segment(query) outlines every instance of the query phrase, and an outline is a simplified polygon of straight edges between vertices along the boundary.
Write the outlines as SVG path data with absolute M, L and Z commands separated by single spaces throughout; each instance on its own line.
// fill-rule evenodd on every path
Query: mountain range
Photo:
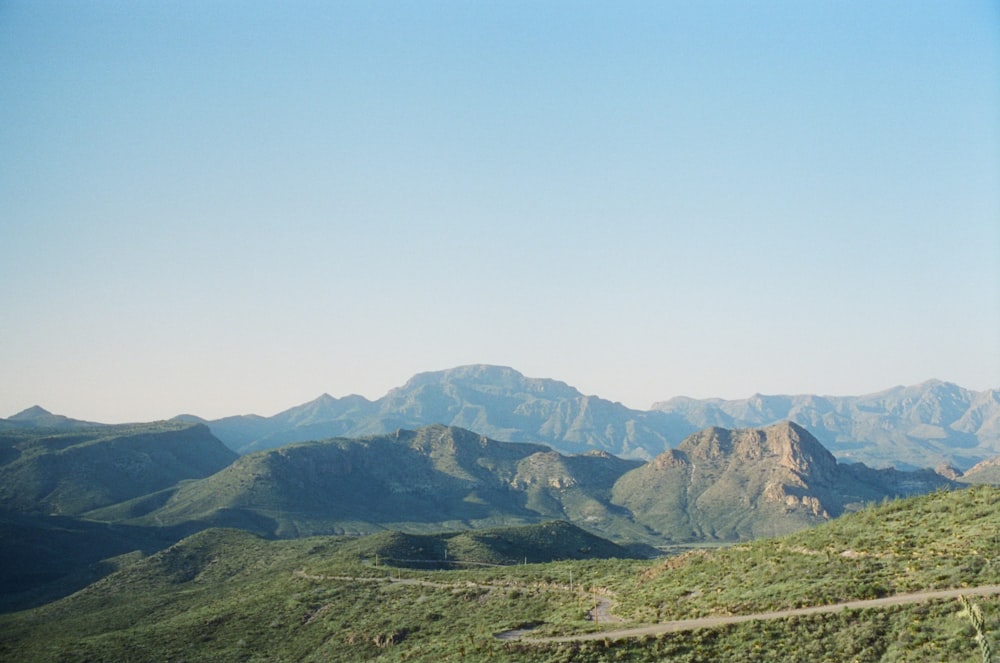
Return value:
M 566 455 L 541 444 L 497 441 L 465 429 L 437 424 L 393 433 L 296 443 L 238 456 L 213 437 L 205 425 L 174 421 L 140 425 L 90 426 L 60 431 L 28 428 L 0 433 L 0 510 L 24 515 L 69 516 L 139 528 L 169 528 L 185 533 L 212 526 L 231 526 L 281 538 L 333 533 L 371 532 L 386 529 L 420 532 L 527 524 L 563 518 L 613 541 L 653 543 L 754 538 L 803 528 L 880 499 L 917 494 L 957 484 L 934 471 L 873 470 L 861 464 L 841 464 L 808 431 L 789 421 L 758 429 L 705 429 L 648 462 L 620 458 L 602 451 Z
M 646 412 L 581 392 L 558 380 L 529 378 L 509 367 L 473 365 L 419 374 L 374 402 L 357 395 L 335 398 L 327 394 L 272 416 L 247 415 L 208 420 L 185 414 L 178 419 L 204 423 L 228 446 L 241 454 L 291 443 L 339 436 L 356 437 L 436 424 L 465 428 L 497 440 L 546 444 L 559 452 L 575 454 L 598 449 L 621 457 L 649 460 L 695 432 L 713 426 L 728 428 L 760 427 L 787 420 L 807 428 L 840 460 L 862 462 L 873 467 L 921 468 L 947 466 L 962 470 L 1000 454 L 1000 390 L 971 391 L 950 383 L 933 380 L 861 396 L 757 395 L 739 400 L 676 398 L 655 404 Z
M 59 420 L 57 429 L 29 425 L 0 431 L 0 529 L 5 541 L 0 587 L 19 587 L 29 597 L 51 597 L 44 586 L 53 582 L 70 590 L 102 570 L 92 564 L 132 550 L 148 551 L 208 527 L 233 527 L 273 538 L 293 538 L 323 534 L 360 534 L 392 530 L 417 534 L 529 525 L 555 520 L 568 521 L 590 533 L 626 545 L 657 545 L 751 539 L 799 530 L 877 501 L 955 487 L 957 483 L 935 472 L 868 468 L 862 464 L 841 463 L 807 430 L 788 421 L 757 429 L 705 429 L 647 462 L 592 449 L 584 454 L 564 454 L 542 444 L 498 441 L 469 430 L 439 424 L 355 438 L 338 438 L 290 444 L 239 456 L 216 439 L 204 424 L 176 421 L 107 426 Z
M 855 539 L 813 546 L 809 535 L 776 547 L 733 546 L 733 560 L 702 570 L 702 549 L 651 567 L 618 587 L 624 593 L 644 592 L 690 566 L 689 579 L 647 598 L 644 615 L 731 590 L 703 590 L 716 577 L 779 573 L 782 565 L 815 557 L 840 586 L 881 596 L 880 570 L 904 554 L 914 558 L 899 567 L 907 579 L 923 563 L 936 581 L 955 586 L 995 572 L 988 560 L 997 543 L 994 490 L 948 492 L 966 482 L 1000 483 L 1000 458 L 996 456 L 997 392 L 970 392 L 940 381 L 853 398 L 757 397 L 742 401 L 674 399 L 645 412 L 586 395 L 560 382 L 526 378 L 512 369 L 474 366 L 417 376 L 379 401 L 326 396 L 273 417 L 246 416 L 206 422 L 190 415 L 163 422 L 111 425 L 75 420 L 34 407 L 0 422 L 0 612 L 44 606 L 7 619 L 0 657 L 24 660 L 38 624 L 72 615 L 79 632 L 37 660 L 66 660 L 66 651 L 96 661 L 143 657 L 142 650 L 105 648 L 146 614 L 146 629 L 155 628 L 165 593 L 181 587 L 180 598 L 200 587 L 211 601 L 234 582 L 249 588 L 270 564 L 285 578 L 254 594 L 261 616 L 259 643 L 288 630 L 273 610 L 295 600 L 296 625 L 316 624 L 336 606 L 381 605 L 370 580 L 389 581 L 388 592 L 409 591 L 416 606 L 433 590 L 464 603 L 457 616 L 482 603 L 483 589 L 445 588 L 438 580 L 401 580 L 398 570 L 476 568 L 480 565 L 538 562 L 538 582 L 505 594 L 499 612 L 506 615 L 515 599 L 533 607 L 523 614 L 550 618 L 564 607 L 536 608 L 539 586 L 565 591 L 549 574 L 553 560 L 589 559 L 577 568 L 577 582 L 601 558 L 617 558 L 602 569 L 622 569 L 622 558 L 687 547 L 771 537 L 809 528 L 836 518 Z M 179 602 L 178 634 L 201 633 L 190 652 L 205 645 L 204 634 L 246 615 L 246 589 L 229 608 Z M 360 648 L 353 630 L 336 647 L 374 656 L 445 617 L 423 607 L 428 626 L 383 631 L 380 622 L 364 629 L 370 647 Z M 937 470 L 874 468 L 855 460 L 860 456 L 943 460 Z M 729 423 L 785 414 L 808 420 L 838 443 L 840 459 L 794 417 L 751 427 Z M 927 513 L 873 503 L 930 492 Z M 753 581 L 766 596 L 786 594 L 803 575 L 795 571 L 780 581 Z M 316 602 L 312 588 L 332 581 L 354 589 Z M 251 631 L 238 627 L 225 651 L 243 648 Z M 959 537 L 953 533 L 968 517 L 983 521 Z M 606 581 L 600 573 L 590 579 L 594 601 Z M 396 584 L 381 571 L 380 560 L 396 566 Z M 727 600 L 745 608 L 745 586 Z M 329 571 L 303 570 L 321 560 Z M 95 641 L 110 622 L 114 633 Z M 796 555 L 777 565 L 774 554 Z M 162 646 L 176 652 L 183 639 Z

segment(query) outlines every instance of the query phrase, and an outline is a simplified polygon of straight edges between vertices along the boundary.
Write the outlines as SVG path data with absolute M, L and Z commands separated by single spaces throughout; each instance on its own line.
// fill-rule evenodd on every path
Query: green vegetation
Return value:
M 591 559 L 492 567 L 471 565 L 454 571 L 376 564 L 373 553 L 409 555 L 423 547 L 428 556 L 447 552 L 469 562 L 486 552 L 505 558 L 504 545 L 524 546 L 521 554 L 551 539 L 568 541 L 572 532 L 560 524 L 543 525 L 518 535 L 513 530 L 416 538 L 387 533 L 367 538 L 331 537 L 270 541 L 236 530 L 208 529 L 146 558 L 121 563 L 120 569 L 76 594 L 38 608 L 0 617 L 0 659 L 23 661 L 359 661 L 663 661 L 966 661 L 981 658 L 979 641 L 1000 642 L 1000 598 L 977 596 L 978 630 L 958 600 L 796 617 L 619 641 L 532 643 L 496 639 L 497 632 L 534 625 L 533 637 L 600 630 L 698 615 L 743 614 L 935 588 L 953 588 L 1000 583 L 1000 489 L 979 486 L 878 505 L 790 536 L 656 560 Z M 609 598 L 625 624 L 595 624 L 586 616 L 596 597 Z
M 956 484 L 932 472 L 908 473 L 840 465 L 806 430 L 788 422 L 759 430 L 709 429 L 647 464 L 624 460 L 599 452 L 567 457 L 540 445 L 498 442 L 466 430 L 438 425 L 357 439 L 333 439 L 295 444 L 243 456 L 219 472 L 85 513 L 87 518 L 144 527 L 171 526 L 190 532 L 208 527 L 234 527 L 273 537 L 290 538 L 323 534 L 371 533 L 387 529 L 426 534 L 449 530 L 533 524 L 555 519 L 568 520 L 600 536 L 625 544 L 633 542 L 657 545 L 703 541 L 735 541 L 787 534 L 879 499 L 920 493 Z
M 385 565 L 423 569 L 435 568 L 454 569 L 472 566 L 500 566 L 527 563 L 542 563 L 554 560 L 626 558 L 647 558 L 656 554 L 656 549 L 646 547 L 626 548 L 590 534 L 567 522 L 554 521 L 536 525 L 478 530 L 430 535 L 419 535 L 396 532 L 385 532 L 365 537 L 344 545 L 342 551 L 347 554 L 356 553 L 359 557 L 370 560 L 379 559 Z
M 229 465 L 237 457 L 202 425 L 178 422 L 156 422 L 147 424 L 95 425 L 66 429 L 13 429 L 0 432 L 0 509 L 25 513 L 75 515 L 170 487 L 184 480 L 205 477 Z
M 988 638 L 985 632 L 985 621 L 982 611 L 978 605 L 971 602 L 967 597 L 963 595 L 960 600 L 971 623 L 975 631 L 975 639 L 978 644 L 984 663 L 991 663 L 992 659 L 992 647 Z
M 742 613 L 825 604 L 926 590 L 1000 583 L 1000 490 L 982 486 L 884 503 L 789 536 L 728 547 L 709 552 L 696 550 L 667 560 L 643 574 L 621 599 L 620 613 L 642 622 L 717 614 Z

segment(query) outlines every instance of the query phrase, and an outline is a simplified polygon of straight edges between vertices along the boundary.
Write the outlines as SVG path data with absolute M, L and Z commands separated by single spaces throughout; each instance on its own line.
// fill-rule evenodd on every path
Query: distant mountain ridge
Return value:
M 645 412 L 594 396 L 587 396 L 561 381 L 526 377 L 512 368 L 486 365 L 475 365 L 419 374 L 374 402 L 354 394 L 340 399 L 326 395 L 267 418 L 251 414 L 208 421 L 189 416 L 180 418 L 206 423 L 217 437 L 241 454 L 290 443 L 338 436 L 355 437 L 438 423 L 465 428 L 498 440 L 546 444 L 563 453 L 580 453 L 594 448 L 627 458 L 651 459 L 695 432 L 709 427 L 740 428 L 767 426 L 787 419 L 807 428 L 837 457 L 877 467 L 931 468 L 944 464 L 963 469 L 1000 454 L 1000 390 L 971 391 L 950 383 L 933 380 L 909 387 L 898 387 L 863 396 L 759 395 L 737 400 L 676 398 L 655 404 Z
M 650 415 L 594 396 L 587 396 L 557 380 L 528 378 L 511 368 L 474 364 L 445 371 L 419 374 L 374 402 L 353 394 L 340 400 L 326 395 L 267 418 L 254 415 L 228 417 L 210 421 L 184 414 L 181 419 L 206 423 L 224 443 L 241 453 L 277 447 L 283 444 L 338 436 L 353 437 L 390 432 L 400 428 L 411 429 L 433 424 L 462 427 L 498 440 L 546 444 L 566 453 L 580 453 L 594 449 L 625 457 L 649 459 L 670 445 L 670 438 L 649 422 Z
M 60 429 L 102 426 L 102 424 L 92 422 L 73 419 L 60 415 L 54 414 L 36 404 L 4 420 L 0 418 L 0 429 L 23 428 L 37 428 Z
M 856 460 L 875 466 L 935 467 L 943 463 L 966 469 L 979 462 L 1000 454 L 1000 390 L 971 391 L 947 382 L 931 380 L 917 385 L 896 387 L 869 395 L 836 397 L 810 395 L 790 396 L 767 396 L 758 394 L 746 399 L 736 400 L 676 398 L 653 405 L 653 411 L 681 418 L 697 430 L 711 426 L 734 427 L 751 427 L 767 425 L 777 420 L 790 420 L 804 426 L 841 459 Z

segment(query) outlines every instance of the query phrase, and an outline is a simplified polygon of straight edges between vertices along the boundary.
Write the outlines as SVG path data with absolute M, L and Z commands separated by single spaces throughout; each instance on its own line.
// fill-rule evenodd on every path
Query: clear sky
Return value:
M 762 393 L 861 394 L 938 377 L 972 389 L 1000 388 L 1000 7 L 992 1 L 526 2 L 269 2 L 0 0 L 0 418 L 35 404 L 68 416 L 101 421 L 153 420 L 188 412 L 211 418 L 251 412 L 269 415 L 322 394 L 380 396 L 418 372 L 472 363 L 503 364 L 638 408 L 678 395 L 736 398 Z

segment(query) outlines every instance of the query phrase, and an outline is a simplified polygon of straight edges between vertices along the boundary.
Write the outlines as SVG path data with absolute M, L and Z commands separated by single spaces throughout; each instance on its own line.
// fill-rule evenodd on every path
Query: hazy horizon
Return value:
M 639 409 L 675 396 L 745 398 L 755 393 L 859 395 L 938 378 L 974 390 L 1000 388 L 1000 12 L 995 3 L 537 3 L 50 3 L 0 3 L 0 345 L 0 417 L 37 405 L 70 417 L 108 422 L 275 413 L 327 393 L 378 398 L 418 373 L 477 363 L 504 365 Z
M 622 403 L 631 409 L 645 411 L 658 402 L 665 402 L 675 398 L 692 398 L 700 400 L 718 398 L 722 400 L 743 400 L 758 396 L 793 397 L 807 395 L 836 398 L 841 397 L 867 396 L 902 387 L 906 388 L 919 386 L 929 382 L 938 382 L 955 385 L 961 388 L 976 392 L 993 391 L 998 387 L 988 387 L 981 389 L 975 389 L 950 381 L 931 378 L 917 383 L 890 385 L 874 391 L 861 393 L 816 393 L 812 394 L 784 392 L 756 392 L 732 398 L 725 398 L 709 396 L 693 397 L 686 394 L 677 394 L 652 402 L 646 406 L 638 407 Z M 335 395 L 325 392 L 315 395 L 300 402 L 292 403 L 274 410 L 262 411 L 234 411 L 213 416 L 205 416 L 197 411 L 178 412 L 170 417 L 162 417 L 162 419 L 191 415 L 210 420 L 230 416 L 253 415 L 272 416 L 301 405 L 329 396 L 337 399 L 355 396 L 361 396 L 370 401 L 376 401 L 388 395 L 393 389 L 403 387 L 408 380 L 416 375 L 401 380 L 398 384 L 382 393 L 373 396 L 351 392 Z M 39 406 L 52 414 L 67 416 L 71 418 L 102 423 L 134 423 L 144 421 L 139 419 L 106 421 L 99 421 L 82 416 L 74 416 L 64 412 L 54 411 L 42 404 L 37 403 L 6 415 L 0 413 L 0 418 L 7 418 Z M 549 379 L 561 382 L 566 382 L 554 376 L 523 375 L 528 379 Z M 614 402 L 621 402 L 599 393 L 580 392 L 587 396 L 594 396 Z M 460 367 L 456 366 L 429 373 L 440 373 Z M 575 385 L 567 383 L 569 387 L 576 389 Z M 500 367 L 512 368 L 516 371 L 516 367 Z

